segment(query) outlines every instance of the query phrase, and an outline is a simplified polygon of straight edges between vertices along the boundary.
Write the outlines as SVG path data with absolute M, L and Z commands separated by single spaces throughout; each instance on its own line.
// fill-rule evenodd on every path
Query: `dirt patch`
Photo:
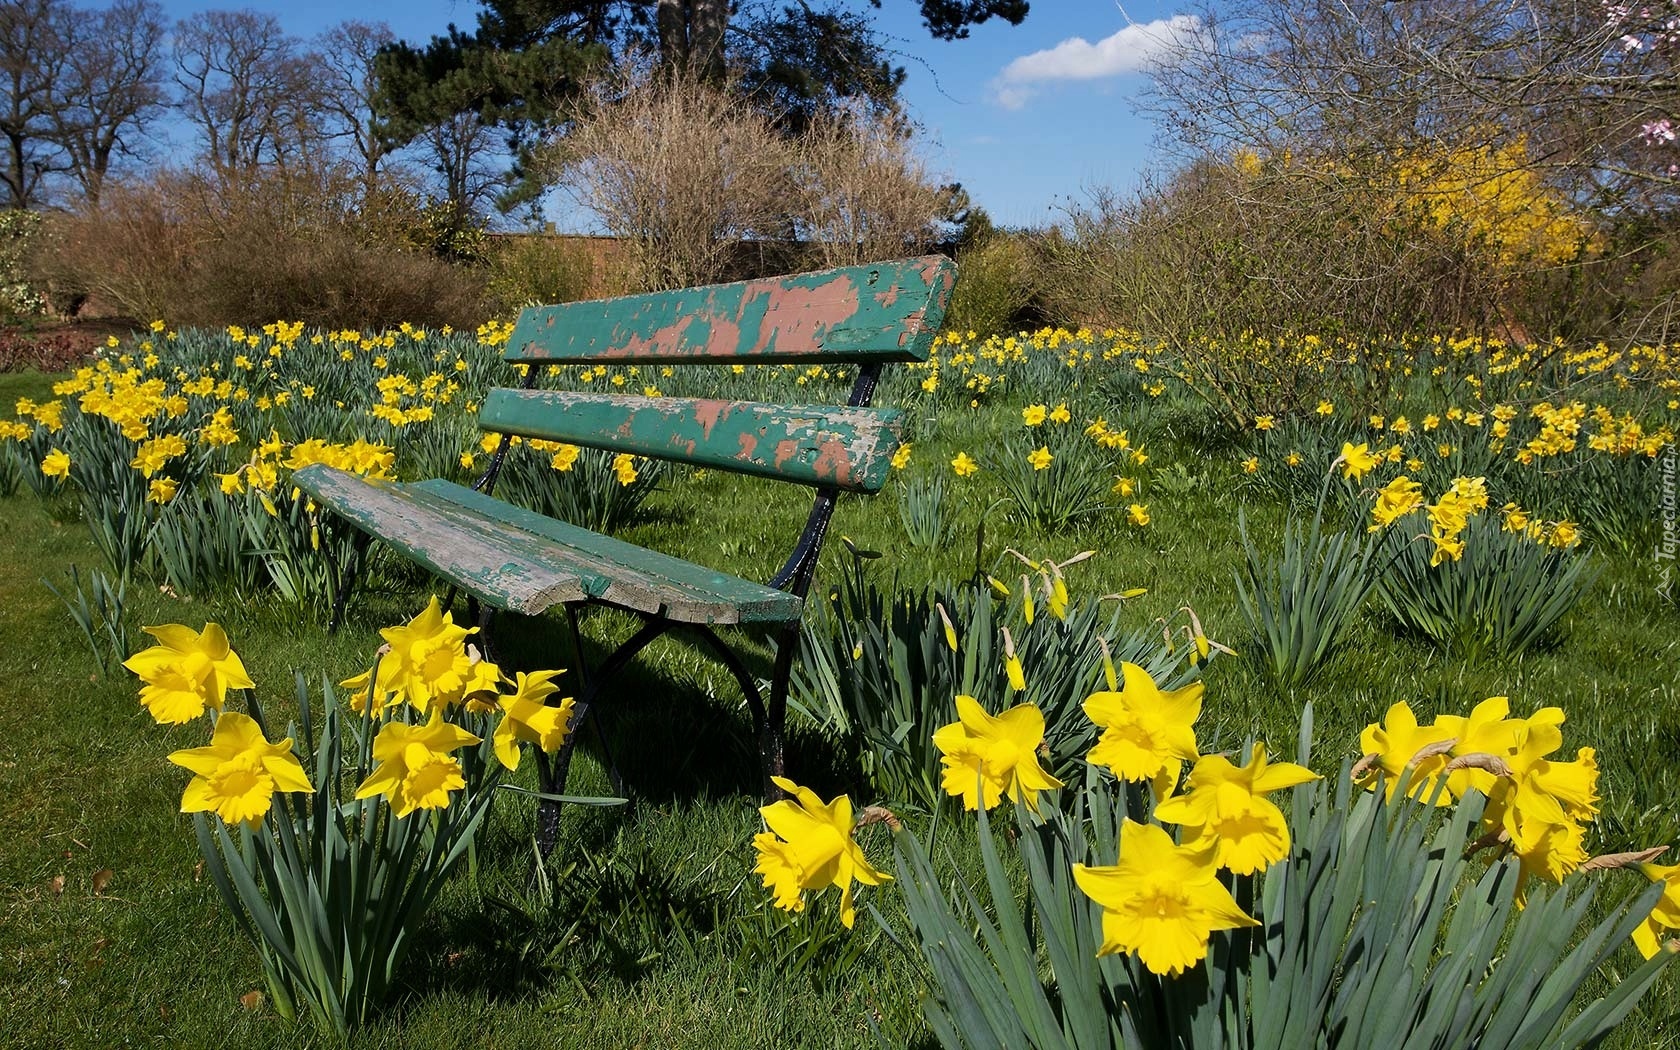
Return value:
M 84 359 L 97 347 L 103 345 L 109 337 L 127 338 L 137 329 L 131 321 L 118 318 L 99 318 L 33 326 L 0 328 L 0 372 L 35 370 L 46 372 L 65 371 Z

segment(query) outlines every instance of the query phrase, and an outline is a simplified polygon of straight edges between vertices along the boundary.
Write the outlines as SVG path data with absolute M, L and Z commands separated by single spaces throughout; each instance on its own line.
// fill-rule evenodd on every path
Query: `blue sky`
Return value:
M 1151 159 L 1152 126 L 1132 112 L 1132 101 L 1147 79 L 1137 71 L 1149 52 L 1175 25 L 1170 1 L 1128 4 L 1082 0 L 1034 0 L 1028 18 L 1017 28 L 995 21 L 974 29 L 969 39 L 949 42 L 932 40 L 920 25 L 913 0 L 885 0 L 876 25 L 891 38 L 910 74 L 903 94 L 911 114 L 926 130 L 933 169 L 961 182 L 1000 225 L 1029 225 L 1052 219 L 1059 207 L 1094 185 L 1128 186 Z M 274 14 L 289 32 L 307 37 L 348 18 L 386 22 L 404 39 L 422 41 L 453 22 L 470 29 L 480 8 L 468 0 L 412 0 L 398 4 L 363 0 L 257 0 L 216 5 L 178 0 L 163 0 L 167 13 L 176 19 L 211 6 L 245 7 Z

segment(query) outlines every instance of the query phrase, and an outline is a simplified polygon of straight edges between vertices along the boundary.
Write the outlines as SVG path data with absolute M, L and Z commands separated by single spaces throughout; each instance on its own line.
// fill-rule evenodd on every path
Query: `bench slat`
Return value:
M 480 530 L 466 529 L 414 500 L 404 487 L 388 482 L 373 481 L 317 463 L 293 474 L 293 483 L 359 528 L 398 549 L 409 558 L 495 607 L 533 615 L 555 604 L 585 600 L 606 589 L 606 581 L 593 573 L 586 576 L 573 566 L 555 564 L 502 537 L 489 536 Z
M 955 264 L 940 255 L 781 277 L 617 298 L 529 308 L 521 313 L 503 356 L 509 361 L 540 363 L 733 363 L 901 361 L 925 361 L 947 308 L 956 273 Z
M 435 508 L 455 507 L 469 520 L 490 520 L 546 541 L 545 555 L 575 561 L 580 570 L 600 574 L 606 586 L 592 598 L 644 612 L 658 612 L 678 622 L 721 623 L 783 622 L 798 619 L 804 602 L 798 596 L 561 521 L 440 479 L 406 486 L 409 491 Z
M 368 480 L 318 464 L 295 473 L 293 482 L 343 517 L 494 607 L 532 615 L 560 603 L 597 600 L 683 622 L 722 624 L 797 620 L 804 603 L 796 596 L 573 526 L 441 480 L 408 485 Z
M 479 424 L 487 430 L 582 445 L 807 484 L 856 491 L 878 491 L 886 481 L 891 456 L 901 443 L 903 413 L 893 409 L 777 405 L 765 403 L 558 391 L 496 389 L 490 391 L 480 411 Z

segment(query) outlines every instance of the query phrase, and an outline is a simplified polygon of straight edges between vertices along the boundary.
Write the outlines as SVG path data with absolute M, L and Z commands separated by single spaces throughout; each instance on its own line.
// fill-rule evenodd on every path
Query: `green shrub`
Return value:
M 540 235 L 513 235 L 496 239 L 488 251 L 486 295 L 498 314 L 509 316 L 528 306 L 576 301 L 587 297 L 594 280 L 594 264 L 587 250 L 569 239 Z
M 916 549 L 931 550 L 942 546 L 949 537 L 953 523 L 947 515 L 947 485 L 944 472 L 929 476 L 917 477 L 900 483 L 898 509 L 900 520 L 910 545 Z
M 642 506 L 670 470 L 665 462 L 636 457 L 636 479 L 624 485 L 615 472 L 616 454 L 601 449 L 582 448 L 566 471 L 551 467 L 551 453 L 535 451 L 525 444 L 510 449 L 494 491 L 497 497 L 571 524 L 599 532 L 613 532 L 634 522 Z
M 1005 440 L 990 444 L 980 457 L 983 465 L 996 476 L 1013 503 L 1013 512 L 1034 528 L 1057 533 L 1114 509 L 1110 497 L 1117 471 L 1109 455 L 1071 423 L 1052 422 L 1011 432 Z
M 1029 309 L 1034 300 L 1036 271 L 1031 251 L 1020 238 L 1002 233 L 993 233 L 957 254 L 957 260 L 960 276 L 953 293 L 945 324 L 950 331 L 975 332 L 981 337 L 1015 332 L 1030 323 Z

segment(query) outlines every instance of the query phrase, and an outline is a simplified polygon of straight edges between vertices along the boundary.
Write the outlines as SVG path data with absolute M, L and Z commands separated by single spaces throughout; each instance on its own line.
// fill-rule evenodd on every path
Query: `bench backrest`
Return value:
M 521 314 L 503 355 L 508 361 L 524 363 L 802 363 L 926 360 L 957 276 L 954 263 L 940 255 L 913 259 L 727 284 L 527 309 Z
M 875 364 L 926 359 L 946 309 L 957 271 L 950 259 L 929 257 L 738 283 L 528 309 L 520 315 L 504 357 L 521 364 L 751 364 L 786 362 Z M 885 483 L 891 455 L 902 441 L 902 412 L 858 406 L 812 406 L 582 392 L 496 389 L 483 402 L 478 422 L 486 430 L 630 453 L 830 488 L 875 492 Z

